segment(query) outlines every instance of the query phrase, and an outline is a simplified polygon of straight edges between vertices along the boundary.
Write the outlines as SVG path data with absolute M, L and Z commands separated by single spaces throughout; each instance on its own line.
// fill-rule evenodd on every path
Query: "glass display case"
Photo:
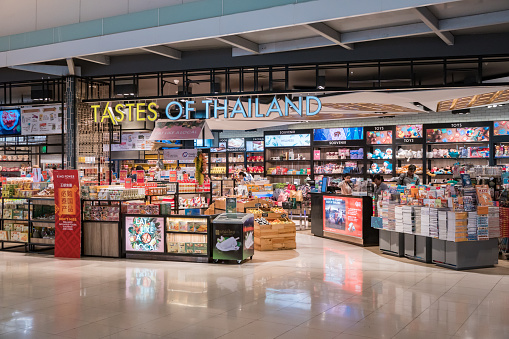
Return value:
M 124 241 L 125 253 L 127 258 L 139 258 L 159 260 L 172 260 L 185 261 L 208 262 L 210 257 L 209 233 L 211 220 L 209 216 L 201 215 L 197 216 L 183 215 L 162 216 L 158 215 L 149 216 L 143 215 L 134 215 L 126 214 L 124 218 L 125 237 Z

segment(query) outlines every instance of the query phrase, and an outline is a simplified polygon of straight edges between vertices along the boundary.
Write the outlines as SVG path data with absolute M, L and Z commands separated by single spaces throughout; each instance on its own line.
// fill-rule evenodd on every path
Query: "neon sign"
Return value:
M 205 105 L 205 119 L 224 117 L 225 119 L 234 118 L 238 115 L 242 115 L 243 118 L 264 118 L 268 117 L 272 114 L 278 114 L 279 117 L 287 117 L 292 110 L 302 117 L 315 115 L 320 112 L 322 105 L 320 99 L 314 96 L 299 97 L 298 102 L 294 103 L 290 98 L 284 97 L 284 105 L 280 103 L 275 95 L 266 111 L 260 111 L 260 105 L 259 98 L 248 98 L 247 105 L 238 98 L 231 109 L 228 104 L 228 99 L 220 100 L 216 99 L 212 100 L 210 99 L 202 100 L 201 103 Z M 115 125 L 124 121 L 154 121 L 158 119 L 157 103 L 153 102 L 147 103 L 138 103 L 118 104 L 113 107 L 108 101 L 105 108 L 100 115 L 101 105 L 90 105 L 93 110 L 94 122 L 102 122 L 109 119 Z M 168 104 L 165 109 L 166 117 L 171 120 L 187 119 L 191 119 L 191 113 L 197 111 L 194 106 L 197 102 L 188 100 L 184 103 L 177 101 L 173 101 Z M 313 101 L 317 106 L 316 110 L 312 110 L 311 105 Z

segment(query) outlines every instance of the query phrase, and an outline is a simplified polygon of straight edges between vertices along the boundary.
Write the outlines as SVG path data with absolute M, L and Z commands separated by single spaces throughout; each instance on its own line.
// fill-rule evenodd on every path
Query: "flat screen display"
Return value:
M 262 152 L 264 149 L 264 141 L 247 141 L 246 144 L 246 150 L 249 152 Z
M 495 121 L 494 124 L 494 135 L 497 136 L 504 136 L 509 135 L 509 121 Z
M 485 142 L 489 141 L 489 127 L 476 127 L 454 128 L 426 129 L 426 138 L 428 143 L 470 142 Z
M 343 235 L 362 239 L 362 224 L 363 208 L 362 199 L 358 198 L 351 198 L 332 196 L 324 196 L 323 204 L 324 208 L 323 213 L 323 231 Z
M 228 148 L 232 149 L 233 148 L 244 148 L 245 146 L 244 142 L 244 138 L 231 138 L 233 139 L 228 139 Z
M 392 131 L 368 131 L 366 134 L 367 143 L 371 145 L 389 144 L 393 144 L 393 140 Z
M 361 140 L 363 137 L 363 127 L 351 127 L 349 128 L 342 128 L 320 129 L 315 129 L 314 134 L 314 141 L 322 141 L 345 140 Z
M 310 134 L 287 134 L 283 135 L 265 135 L 265 147 L 269 148 L 270 147 L 291 147 L 306 146 L 310 146 L 311 136 Z
M 396 138 L 399 139 L 420 138 L 424 137 L 423 136 L 423 125 L 400 125 L 396 126 Z
M 10 109 L 8 110 L 0 110 L 0 135 L 12 135 L 21 134 L 21 114 L 19 109 Z
M 148 217 L 126 217 L 125 221 L 126 233 L 126 251 L 151 252 L 164 253 L 164 239 L 163 235 L 164 229 L 164 218 Z

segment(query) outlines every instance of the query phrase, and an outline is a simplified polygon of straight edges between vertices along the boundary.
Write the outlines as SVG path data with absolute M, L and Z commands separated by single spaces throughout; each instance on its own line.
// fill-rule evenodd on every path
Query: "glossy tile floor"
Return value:
M 138 338 L 339 338 L 343 339 L 364 338 L 509 338 L 509 274 L 508 266 L 503 262 L 500 267 L 469 272 L 458 272 L 379 255 L 376 251 L 298 233 L 298 251 L 257 252 L 254 261 L 241 265 L 200 264 L 192 263 L 88 259 L 76 260 L 59 260 L 50 256 L 0 252 L 0 338 L 117 338 L 121 339 Z

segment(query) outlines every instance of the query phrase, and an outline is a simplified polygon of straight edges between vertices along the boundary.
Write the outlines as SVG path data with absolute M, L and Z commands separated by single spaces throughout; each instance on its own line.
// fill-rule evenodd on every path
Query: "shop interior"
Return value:
M 399 91 L 397 83 L 381 84 L 394 89 L 367 90 L 367 80 L 355 80 L 359 74 L 370 75 L 370 66 L 347 65 L 348 83 L 362 87 L 351 91 L 330 90 L 344 66 L 232 70 L 225 72 L 143 75 L 102 78 L 76 78 L 75 131 L 69 129 L 63 83 L 49 84 L 20 83 L 4 99 L 1 147 L 2 170 L 2 219 L 0 241 L 3 250 L 51 251 L 55 245 L 53 170 L 76 168 L 80 177 L 81 255 L 86 256 L 208 262 L 218 260 L 246 261 L 253 256 L 245 251 L 291 250 L 297 248 L 296 233 L 301 231 L 362 246 L 379 246 L 382 252 L 457 269 L 496 265 L 498 254 L 507 252 L 509 161 L 509 121 L 502 118 L 485 120 L 480 112 L 505 106 L 509 101 L 509 88 L 497 85 L 424 88 L 425 80 L 432 84 L 434 77 L 417 77 L 427 68 L 411 64 L 418 70 L 405 86 L 414 84 L 417 88 Z M 466 260 L 461 254 L 472 249 L 485 251 L 484 260 Z M 451 62 L 447 74 L 459 81 L 456 62 Z M 399 73 L 398 65 L 378 65 L 379 70 Z M 428 119 L 434 113 L 446 116 L 442 122 Z M 216 217 L 225 212 L 236 216 L 229 221 Z M 28 88 L 32 104 L 22 104 Z M 438 69 L 429 62 L 430 75 Z M 69 146 L 70 134 L 74 134 L 74 145 Z M 388 186 L 379 191 L 380 181 Z

